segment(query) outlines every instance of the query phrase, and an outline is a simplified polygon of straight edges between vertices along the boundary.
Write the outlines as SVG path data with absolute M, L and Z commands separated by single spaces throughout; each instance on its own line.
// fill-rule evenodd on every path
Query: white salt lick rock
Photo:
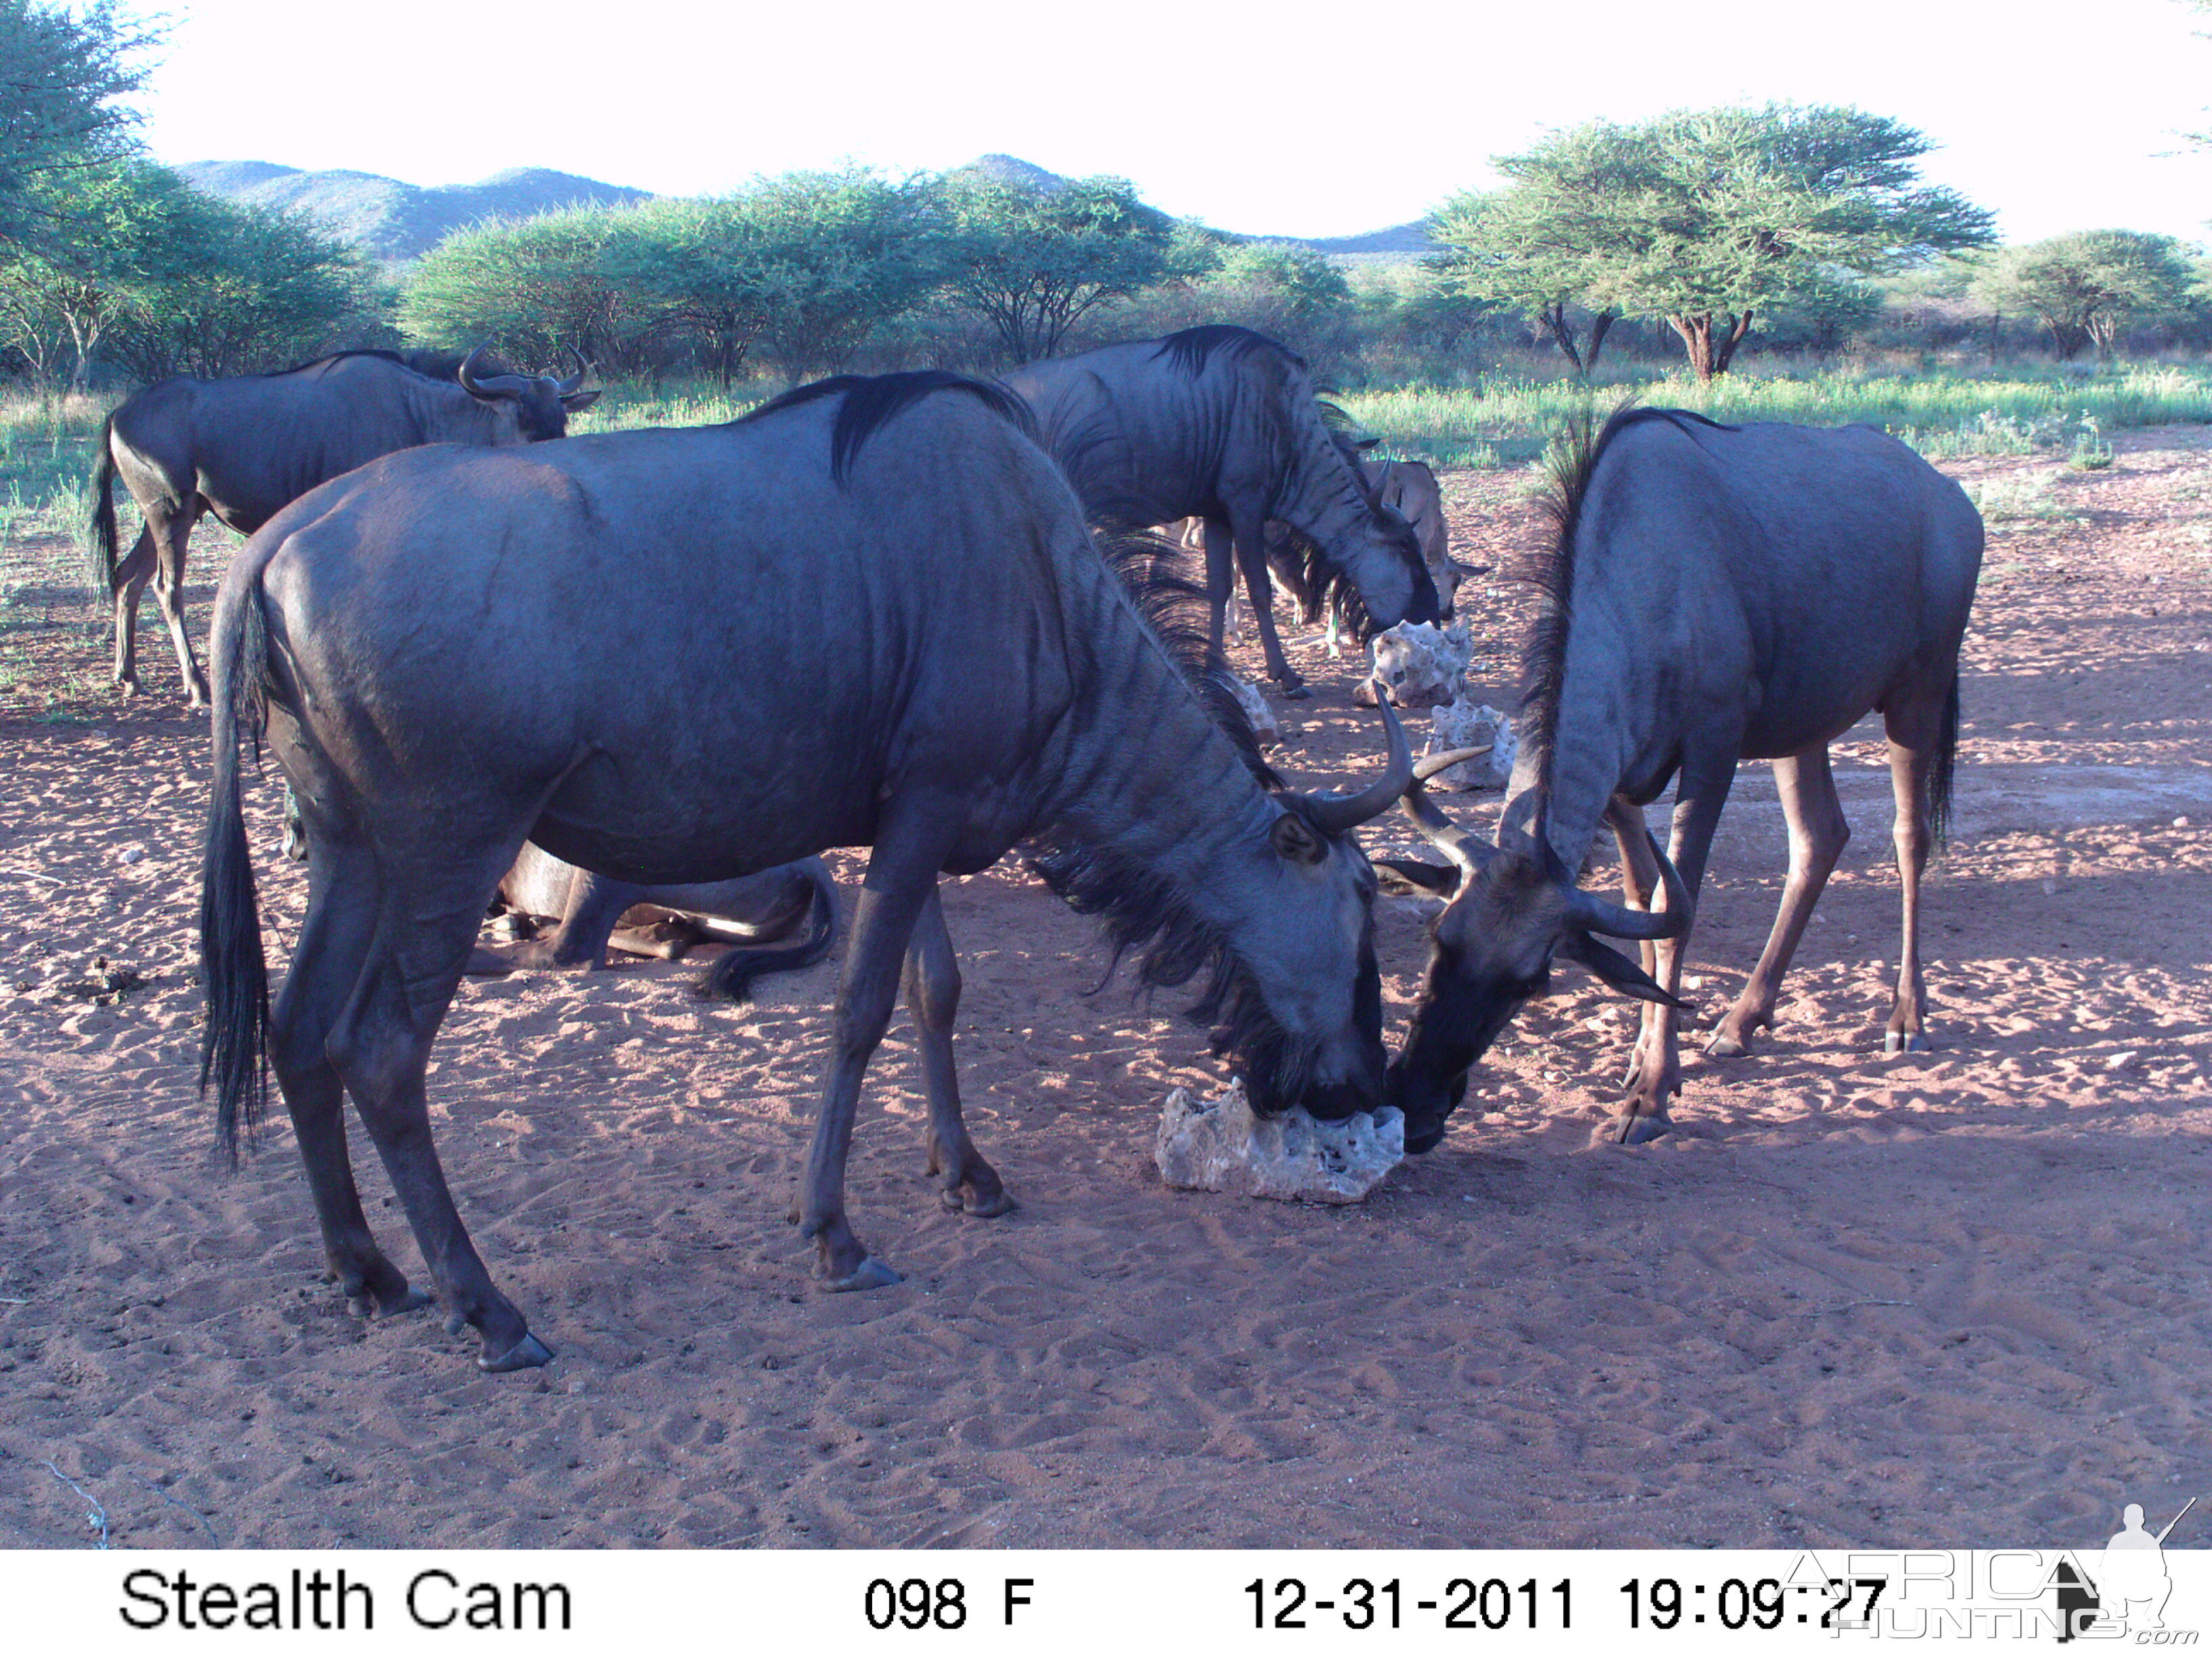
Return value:
M 1275 1118 L 1261 1118 L 1251 1110 L 1241 1078 L 1218 1100 L 1207 1101 L 1178 1087 L 1164 1103 L 1155 1145 L 1155 1162 L 1169 1186 L 1287 1200 L 1349 1205 L 1361 1200 L 1404 1157 L 1403 1117 L 1395 1108 L 1358 1113 L 1341 1121 L 1321 1122 L 1300 1108 Z

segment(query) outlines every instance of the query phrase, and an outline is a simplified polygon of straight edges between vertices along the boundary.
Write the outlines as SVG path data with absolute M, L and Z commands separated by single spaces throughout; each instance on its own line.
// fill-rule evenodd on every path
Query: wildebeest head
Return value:
M 1631 996 L 1681 1006 L 1632 959 L 1601 943 L 1598 936 L 1649 941 L 1686 933 L 1691 921 L 1690 896 L 1677 871 L 1646 832 L 1664 886 L 1665 908 L 1642 912 L 1582 890 L 1550 848 L 1540 815 L 1529 852 L 1503 849 L 1458 828 L 1425 797 L 1418 776 L 1406 793 L 1407 809 L 1432 842 L 1452 860 L 1449 869 L 1394 860 L 1389 867 L 1406 880 L 1451 899 L 1434 925 L 1431 960 L 1404 1048 L 1389 1070 L 1384 1097 L 1404 1112 L 1407 1151 L 1425 1152 L 1442 1139 L 1445 1121 L 1464 1096 L 1468 1073 L 1526 1000 L 1547 990 L 1555 956 L 1563 954 Z M 1458 756 L 1423 763 L 1432 773 Z
M 1389 628 L 1405 622 L 1434 622 L 1439 618 L 1442 601 L 1415 526 L 1380 496 L 1373 465 L 1365 457 L 1378 440 L 1353 440 L 1340 430 L 1329 434 L 1358 486 L 1364 513 L 1333 550 L 1340 580 L 1335 586 L 1340 602 L 1358 610 L 1374 628 Z
M 514 444 L 547 441 L 564 437 L 568 416 L 590 407 L 601 393 L 580 389 L 589 366 L 574 346 L 568 349 L 576 363 L 576 373 L 567 378 L 481 373 L 487 349 L 478 346 L 459 365 L 456 376 L 459 385 L 480 403 L 512 420 L 512 428 L 502 434 L 501 441 Z
M 1239 1062 L 1255 1110 L 1266 1116 L 1303 1104 L 1316 1119 L 1336 1120 L 1379 1103 L 1387 1056 L 1382 1038 L 1382 999 L 1371 916 L 1377 877 L 1352 832 L 1357 826 L 1386 811 L 1412 781 L 1412 758 L 1404 732 L 1387 704 L 1382 708 L 1389 754 L 1381 776 L 1362 789 L 1340 793 L 1275 793 L 1270 799 L 1277 809 L 1261 846 L 1249 848 L 1249 879 L 1268 890 L 1271 902 L 1255 906 L 1196 1015 L 1213 1024 L 1213 1047 Z

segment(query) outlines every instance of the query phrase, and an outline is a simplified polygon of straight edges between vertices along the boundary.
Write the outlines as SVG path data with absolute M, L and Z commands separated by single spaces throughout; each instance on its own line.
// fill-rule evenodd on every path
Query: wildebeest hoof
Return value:
M 1636 1146 L 1646 1144 L 1671 1133 L 1673 1126 L 1666 1116 L 1625 1113 L 1608 1124 L 1609 1139 L 1621 1146 Z
M 448 1334 L 457 1336 L 462 1334 L 467 1328 L 467 1322 L 465 1316 L 458 1313 L 450 1313 L 444 1321 L 444 1328 Z
M 1708 1057 L 1721 1058 L 1739 1058 L 1747 1056 L 1751 1051 L 1748 1043 L 1721 1031 L 1717 1031 L 1705 1047 L 1704 1052 Z
M 878 1258 L 870 1255 L 865 1257 L 851 1273 L 826 1281 L 826 1288 L 834 1292 L 866 1291 L 890 1286 L 902 1282 L 902 1276 Z
M 981 1218 L 989 1218 L 1006 1215 L 1018 1207 L 1016 1200 L 1002 1190 L 986 1200 L 962 1188 L 941 1190 L 939 1199 L 946 1209 Z
M 477 976 L 502 976 L 511 972 L 517 964 L 510 958 L 481 946 L 472 948 L 465 975 Z
M 1893 1030 L 1885 1033 L 1884 1053 L 1895 1054 L 1902 1052 L 1929 1052 L 1932 1047 L 1923 1034 L 1914 1032 L 1902 1032 Z
M 1311 687 L 1302 682 L 1283 685 L 1279 693 L 1285 700 L 1294 701 L 1310 700 L 1314 695 Z
M 410 1288 L 395 1304 L 386 1306 L 374 1294 L 365 1290 L 350 1295 L 348 1300 L 349 1312 L 356 1317 L 365 1319 L 400 1315 L 419 1310 L 430 1304 L 432 1298 L 426 1291 Z
M 481 1370 L 488 1373 L 502 1373 L 547 1364 L 556 1357 L 554 1352 L 532 1334 L 526 1334 L 520 1340 L 503 1354 L 491 1359 L 480 1356 L 477 1363 Z

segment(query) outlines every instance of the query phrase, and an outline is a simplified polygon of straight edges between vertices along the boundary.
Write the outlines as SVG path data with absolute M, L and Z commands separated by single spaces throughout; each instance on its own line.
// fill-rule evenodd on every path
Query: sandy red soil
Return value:
M 682 967 L 472 981 L 456 1001 L 434 1061 L 431 1095 L 447 1170 L 493 1272 L 561 1357 L 544 1371 L 485 1378 L 431 1316 L 359 1323 L 331 1286 L 285 1124 L 235 1177 L 219 1170 L 196 1079 L 193 911 L 208 756 L 154 634 L 143 702 L 64 701 L 59 722 L 0 717 L 0 1545 L 84 1546 L 86 1508 L 47 1463 L 104 1504 L 118 1545 L 1626 1545 L 2101 1542 L 2119 1504 L 2211 1489 L 2212 1247 L 2212 435 L 2188 427 L 2123 436 L 2109 472 L 2057 475 L 2037 517 L 1995 522 L 1969 659 L 1956 839 L 1927 907 L 1940 1050 L 1881 1055 L 1898 910 L 1875 727 L 1838 745 L 1854 841 L 1808 935 L 1770 1042 L 1747 1061 L 1686 1060 L 1680 1134 L 1635 1152 L 1592 1144 L 1626 1056 L 1628 1006 L 1573 973 L 1487 1062 L 1443 1146 L 1343 1212 L 1168 1191 L 1150 1170 L 1150 1135 L 1169 1086 L 1222 1080 L 1175 999 L 1089 994 L 1104 963 L 1089 926 L 1011 870 L 946 884 L 968 979 L 960 1036 L 971 1127 L 1024 1205 L 1000 1221 L 945 1215 L 922 1176 L 921 1078 L 902 1018 L 871 1072 L 850 1184 L 856 1224 L 907 1281 L 867 1296 L 823 1295 L 783 1210 L 805 1149 L 832 968 L 815 969 L 744 1012 L 694 1002 Z M 1748 766 L 1723 827 L 1690 969 L 1710 1015 L 1741 984 L 1771 919 L 1784 854 L 1771 788 Z M 1376 719 L 1312 643 L 1298 649 L 1322 696 L 1288 708 L 1282 765 L 1299 782 L 1342 781 L 1377 754 Z M 1511 474 L 1448 479 L 1460 556 L 1506 559 L 1534 532 Z M 1379 925 L 1395 1042 L 1419 981 L 1427 907 L 1385 900 Z M 76 618 L 29 641 L 42 674 L 63 684 L 102 653 Z M 1503 703 L 1518 598 L 1471 590 Z M 297 872 L 270 858 L 260 867 L 273 940 L 288 939 L 304 896 Z M 369 1212 L 403 1264 L 415 1249 L 364 1152 Z M 83 994 L 98 958 L 150 981 L 118 1001 Z M 191 599 L 200 630 L 226 542 L 208 535 Z M 275 784 L 253 791 L 257 846 L 274 839 Z M 1981 460 L 1950 470 L 2002 480 L 2051 463 Z M 1469 823 L 1494 816 L 1496 795 L 1448 798 Z

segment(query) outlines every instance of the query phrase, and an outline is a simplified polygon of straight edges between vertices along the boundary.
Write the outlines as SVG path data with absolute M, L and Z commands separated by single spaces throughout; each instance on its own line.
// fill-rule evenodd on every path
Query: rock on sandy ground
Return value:
M 1744 1062 L 1686 1061 L 1685 1133 L 1635 1152 L 1589 1146 L 1625 1061 L 1629 1007 L 1570 972 L 1484 1066 L 1445 1143 L 1350 1211 L 1170 1192 L 1149 1168 L 1158 1102 L 1171 1085 L 1217 1093 L 1224 1079 L 1174 999 L 1089 994 L 1103 963 L 1088 926 L 1009 869 L 946 885 L 968 977 L 960 1033 L 972 1126 L 1024 1206 L 996 1222 L 945 1214 L 921 1175 L 922 1092 L 910 1033 L 897 1024 L 869 1079 L 850 1185 L 859 1228 L 908 1279 L 867 1296 L 823 1296 L 783 1210 L 805 1152 L 833 969 L 740 1012 L 695 1004 L 680 967 L 469 983 L 458 998 L 430 1080 L 442 1155 L 493 1272 L 562 1356 L 545 1371 L 486 1379 L 430 1316 L 361 1325 L 327 1285 L 299 1165 L 281 1117 L 240 1175 L 221 1173 L 195 1086 L 194 879 L 208 762 L 154 639 L 145 702 L 39 705 L 104 649 L 74 627 L 28 639 L 34 667 L 0 743 L 0 1546 L 86 1546 L 82 1504 L 42 1466 L 49 1459 L 108 1508 L 118 1545 L 1825 1545 L 1899 1540 L 2100 1544 L 2120 1504 L 2212 1489 L 2211 1346 L 2212 817 L 2211 478 L 2203 428 L 2123 435 L 2110 473 L 2059 477 L 2057 518 L 1996 526 L 1970 659 L 1959 841 L 1928 894 L 1929 975 L 1945 1048 L 1881 1056 L 1897 906 L 1871 725 L 1838 746 L 1857 835 L 1809 933 L 1771 1041 Z M 1720 841 L 1691 968 L 1709 1016 L 1741 984 L 1772 917 L 1784 854 L 1764 769 L 1747 768 Z M 1297 645 L 1322 695 L 1289 711 L 1276 763 L 1301 784 L 1344 782 L 1380 757 L 1377 720 L 1349 704 L 1350 669 Z M 1535 532 L 1509 476 L 1445 479 L 1461 556 L 1508 557 Z M 1393 1042 L 1419 984 L 1426 907 L 1385 900 L 1377 923 Z M 276 961 L 302 900 L 298 873 L 270 858 L 261 866 Z M 398 1260 L 416 1260 L 379 1170 L 362 1152 L 365 1201 Z M 1468 589 L 1491 659 L 1505 659 L 1520 602 Z M 276 834 L 274 782 L 252 793 L 257 848 Z M 93 977 L 100 957 L 147 981 L 118 995 Z M 192 574 L 211 586 L 227 544 L 210 533 Z M 1413 832 L 1393 823 L 1370 846 L 1413 851 Z

